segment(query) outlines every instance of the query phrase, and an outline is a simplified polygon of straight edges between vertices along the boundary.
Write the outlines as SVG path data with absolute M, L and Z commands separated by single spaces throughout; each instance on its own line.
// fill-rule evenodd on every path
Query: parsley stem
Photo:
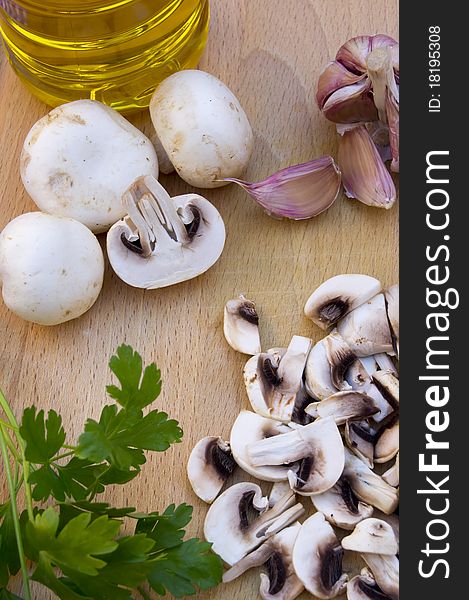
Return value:
M 12 516 L 20 563 L 24 586 L 25 600 L 31 600 L 29 584 L 29 577 L 27 568 L 25 558 L 16 502 L 16 491 L 12 476 L 7 447 L 5 440 L 5 431 L 3 425 L 0 424 L 0 446 L 2 454 L 10 497 Z
M 3 429 L 3 433 L 5 440 L 5 442 L 7 446 L 14 458 L 16 462 L 20 462 L 21 461 L 21 457 L 16 448 L 8 432 L 5 428 L 5 426 L 4 422 L 0 420 L 0 425 Z
M 144 599 L 145 600 L 152 600 L 151 596 L 150 596 L 142 586 L 138 586 L 137 589 L 140 594 Z
M 59 454 L 57 455 L 51 459 L 51 463 L 52 461 L 53 463 L 59 460 L 75 454 L 76 453 L 72 450 L 69 451 L 61 454 Z
M 18 431 L 18 428 L 8 422 L 7 422 L 2 419 L 0 419 L 0 424 L 3 425 L 4 428 L 9 429 L 16 432 Z
M 65 444 L 64 443 L 62 447 L 68 450 L 72 450 L 75 451 L 77 447 L 78 446 L 73 446 Z

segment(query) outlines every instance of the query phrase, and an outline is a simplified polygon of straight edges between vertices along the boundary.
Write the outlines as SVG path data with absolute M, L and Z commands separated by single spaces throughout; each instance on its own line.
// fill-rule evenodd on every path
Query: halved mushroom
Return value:
M 296 395 L 300 388 L 306 361 L 311 347 L 311 339 L 294 335 L 283 357 L 280 353 L 262 353 L 252 357 L 246 364 L 244 370 L 244 379 L 249 399 L 254 410 L 259 414 L 266 417 L 286 422 L 290 421 L 295 403 Z
M 261 480 L 268 481 L 286 481 L 288 477 L 288 471 L 291 469 L 291 465 L 265 466 L 253 466 L 247 454 L 247 446 L 257 441 L 290 432 L 290 428 L 286 425 L 277 421 L 263 417 L 251 411 L 243 410 L 239 414 L 232 427 L 230 437 L 230 445 L 233 456 L 238 465 L 246 472 Z
M 399 453 L 397 453 L 396 458 L 394 465 L 389 468 L 382 476 L 385 481 L 390 485 L 394 487 L 399 487 Z
M 261 348 L 259 330 L 259 319 L 254 302 L 240 295 L 238 299 L 233 299 L 228 301 L 225 306 L 224 313 L 224 335 L 229 345 L 235 350 L 242 353 L 254 355 L 261 352 Z
M 303 591 L 304 587 L 294 571 L 292 563 L 292 554 L 294 545 L 301 526 L 298 522 L 284 529 L 269 539 L 257 549 L 242 559 L 224 574 L 223 581 L 228 583 L 251 568 L 264 565 L 266 572 L 261 574 L 260 596 L 265 600 L 293 600 Z
M 392 527 L 384 521 L 376 518 L 368 518 L 358 523 L 353 532 L 353 533 L 343 538 L 341 543 L 344 549 L 356 552 L 364 553 L 388 555 L 396 555 L 398 551 L 398 545 Z
M 218 437 L 210 436 L 202 439 L 195 445 L 190 455 L 187 466 L 188 477 L 194 491 L 199 498 L 208 503 L 212 503 L 221 490 L 225 482 L 236 468 L 236 462 L 232 456 L 229 444 Z
M 377 518 L 382 520 L 389 524 L 392 528 L 398 545 L 399 546 L 400 521 L 398 515 L 394 513 L 388 515 L 377 509 L 375 509 L 373 515 Z
M 304 513 L 304 507 L 300 504 L 295 504 L 295 494 L 291 492 L 287 494 L 277 502 L 273 508 L 268 509 L 268 499 L 262 496 L 262 492 L 259 486 L 253 483 L 241 482 L 230 487 L 220 495 L 210 507 L 206 516 L 204 527 L 205 538 L 213 544 L 212 549 L 217 554 L 229 565 L 235 564 L 250 552 L 258 547 L 266 540 L 299 518 Z
M 399 559 L 395 556 L 365 553 L 361 555 L 367 565 L 370 569 L 379 588 L 393 600 L 398 600 L 399 596 Z
M 367 569 L 363 569 L 361 574 L 350 580 L 347 585 L 347 600 L 392 600 L 391 596 L 383 592 L 378 586 L 374 578 Z
M 391 333 L 387 317 L 384 294 L 380 293 L 345 316 L 338 324 L 337 328 L 339 333 L 349 345 L 351 349 L 357 356 L 362 357 L 385 352 L 392 352 L 393 350 Z
M 350 385 L 345 379 L 345 375 L 348 369 L 355 362 L 356 357 L 344 339 L 334 330 L 327 336 L 314 345 L 309 354 L 305 370 L 305 383 L 307 391 L 319 400 L 323 400 L 338 391 L 351 389 Z
M 395 284 L 386 290 L 385 293 L 387 312 L 388 319 L 390 324 L 391 331 L 393 335 L 396 354 L 398 354 L 399 338 L 399 284 Z
M 225 229 L 223 221 L 217 209 L 203 197 L 195 194 L 188 194 L 171 198 L 155 178 L 147 176 L 136 180 L 123 196 L 123 200 L 128 216 L 113 225 L 107 234 L 107 249 L 111 266 L 119 277 L 128 284 L 138 288 L 153 289 L 169 286 L 195 277 L 207 271 L 219 258 L 223 250 L 225 239 Z
M 387 514 L 392 513 L 396 508 L 398 504 L 398 494 L 396 489 L 385 482 L 380 476 L 369 469 L 365 463 L 345 448 L 345 464 L 342 476 L 347 478 L 353 491 L 358 498 L 363 501 L 374 506 Z
M 379 372 L 378 368 L 379 366 L 375 359 L 377 355 L 367 357 L 363 357 L 356 360 L 345 374 L 345 379 L 354 391 L 358 391 L 364 393 L 372 398 L 374 403 L 379 410 L 376 414 L 372 417 L 374 421 L 379 422 L 386 418 L 395 408 L 395 402 L 390 403 L 382 394 L 377 387 L 373 378 L 375 374 Z
M 304 311 L 306 316 L 311 319 L 320 327 L 324 329 L 334 325 L 347 314 L 377 294 L 381 291 L 381 283 L 375 278 L 360 274 L 341 274 L 333 277 L 324 282 L 315 290 L 306 303 Z
M 311 496 L 312 502 L 316 509 L 324 514 L 325 517 L 331 524 L 346 530 L 353 530 L 357 523 L 370 517 L 373 513 L 373 507 L 358 500 L 353 491 L 348 481 L 345 477 L 341 477 L 335 485 L 324 493 Z
M 310 404 L 305 410 L 306 413 L 315 418 L 319 417 L 324 418 L 329 416 L 333 417 L 337 425 L 341 425 L 350 420 L 361 420 L 376 414 L 380 410 L 375 405 L 373 399 L 366 395 L 360 392 L 350 391 L 338 392 L 319 402 Z
M 284 465 L 299 461 L 297 466 L 287 473 L 291 488 L 302 495 L 309 495 L 321 493 L 332 487 L 338 481 L 344 466 L 344 452 L 342 438 L 332 416 L 317 421 L 305 426 L 299 426 L 288 433 L 258 441 L 247 445 L 247 455 L 250 463 L 255 467 L 266 465 Z
M 307 590 L 316 597 L 325 600 L 335 597 L 344 592 L 348 576 L 342 572 L 342 566 L 343 550 L 330 524 L 326 521 L 324 515 L 318 511 L 304 522 L 296 539 L 293 551 L 293 565 L 297 575 Z

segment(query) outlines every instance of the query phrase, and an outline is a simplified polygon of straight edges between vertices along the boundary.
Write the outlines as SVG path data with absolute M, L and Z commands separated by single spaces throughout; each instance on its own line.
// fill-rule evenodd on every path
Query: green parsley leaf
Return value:
M 66 577 L 61 578 L 60 581 L 76 592 L 84 595 L 95 600 L 131 600 L 132 596 L 131 591 L 109 582 L 100 575 L 96 576 L 91 576 L 75 571 L 70 568 L 64 568 L 63 571 Z
M 0 555 L 1 559 L 0 566 L 0 586 L 6 586 L 11 575 L 15 575 L 20 570 L 20 563 L 17 546 L 12 515 L 11 507 L 9 503 L 5 503 L 2 507 L 3 517 L 0 526 Z
M 0 600 L 23 600 L 23 599 L 9 591 L 8 590 L 3 588 L 4 589 L 0 589 Z
M 146 533 L 155 543 L 154 551 L 169 549 L 180 544 L 185 533 L 183 529 L 190 521 L 192 516 L 193 508 L 186 504 L 181 504 L 176 508 L 172 503 L 165 511 L 162 515 L 155 513 L 150 514 L 147 518 L 140 519 L 137 523 L 136 528 L 136 533 Z
M 85 432 L 79 437 L 79 443 L 76 453 L 81 459 L 88 459 L 95 462 L 107 461 L 113 466 L 121 470 L 127 470 L 132 467 L 137 468 L 146 461 L 143 450 L 164 451 L 173 443 L 181 442 L 182 432 L 176 420 L 169 420 L 166 413 L 155 410 L 142 417 L 129 414 L 125 409 L 118 411 L 116 405 L 108 405 L 103 408 L 99 422 L 88 419 L 85 425 Z
M 113 385 L 107 386 L 106 390 L 111 397 L 118 401 L 119 404 L 126 408 L 131 406 L 137 409 L 141 409 L 152 403 L 159 395 L 161 391 L 161 374 L 154 363 L 146 367 L 142 376 L 142 360 L 140 355 L 127 345 L 121 345 L 117 350 L 116 354 L 110 359 L 109 366 L 118 379 L 121 385 L 121 389 Z
M 100 576 L 110 582 L 128 587 L 135 588 L 143 582 L 154 566 L 149 560 L 149 554 L 152 550 L 154 546 L 154 542 L 150 538 L 143 534 L 124 537 L 118 540 L 119 544 L 118 548 L 111 554 L 106 557 L 107 564 L 100 572 Z
M 108 554 L 115 550 L 118 544 L 114 539 L 120 528 L 121 523 L 106 516 L 101 516 L 92 521 L 90 513 L 83 513 L 67 522 L 61 531 L 57 534 L 59 523 L 59 513 L 49 506 L 42 514 L 36 516 L 34 521 L 26 525 L 29 544 L 37 553 L 45 555 L 49 560 L 63 570 L 67 567 L 88 575 L 96 575 L 99 569 L 105 566 L 105 561 L 95 557 Z
M 223 567 L 221 559 L 211 551 L 211 544 L 194 538 L 186 541 L 162 554 L 155 560 L 154 567 L 148 577 L 151 588 L 160 595 L 164 595 L 167 590 L 177 598 L 197 593 L 197 587 L 204 590 L 216 585 L 222 581 Z
M 29 475 L 29 483 L 33 485 L 32 494 L 33 499 L 37 501 L 42 501 L 46 500 L 51 496 L 60 501 L 65 501 L 65 487 L 57 473 L 50 465 L 44 465 Z
M 45 586 L 51 590 L 62 600 L 93 600 L 92 597 L 80 594 L 73 590 L 57 577 L 57 576 L 53 569 L 50 561 L 45 554 L 41 552 L 38 560 L 38 564 L 32 576 L 32 579 L 43 584 Z
M 44 411 L 40 410 L 36 416 L 36 407 L 33 406 L 24 410 L 22 421 L 20 428 L 20 433 L 26 444 L 25 455 L 27 460 L 33 463 L 42 464 L 47 464 L 52 457 L 61 449 L 65 441 L 65 434 L 62 424 L 62 419 L 54 410 L 50 410 L 46 421 L 44 421 Z

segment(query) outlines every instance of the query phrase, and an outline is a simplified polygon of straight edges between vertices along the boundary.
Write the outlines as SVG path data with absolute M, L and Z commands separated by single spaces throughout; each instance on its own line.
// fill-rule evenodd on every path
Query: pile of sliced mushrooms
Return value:
M 251 355 L 244 368 L 244 380 L 251 410 L 242 410 L 233 425 L 229 442 L 217 436 L 204 437 L 192 450 L 187 467 L 189 480 L 197 496 L 211 505 L 205 518 L 204 535 L 228 567 L 223 580 L 228 583 L 253 567 L 261 567 L 260 596 L 267 600 L 292 600 L 305 590 L 316 598 L 329 599 L 346 592 L 348 600 L 396 600 L 399 595 L 399 564 L 398 555 L 399 519 L 397 515 L 399 498 L 399 385 L 397 364 L 399 348 L 398 284 L 383 291 L 380 281 L 364 274 L 346 274 L 332 277 L 317 288 L 306 302 L 304 314 L 328 334 L 314 345 L 309 338 L 295 335 L 287 348 L 261 349 L 258 314 L 254 303 L 243 296 L 226 303 L 224 314 L 224 334 L 230 346 L 239 352 Z M 226 487 L 237 468 L 263 482 L 273 482 L 269 495 L 265 497 L 259 485 L 245 481 Z M 352 553 L 362 558 L 363 568 L 359 575 L 343 571 L 343 553 Z M 306 509 L 301 501 L 310 498 L 314 514 L 301 522 Z

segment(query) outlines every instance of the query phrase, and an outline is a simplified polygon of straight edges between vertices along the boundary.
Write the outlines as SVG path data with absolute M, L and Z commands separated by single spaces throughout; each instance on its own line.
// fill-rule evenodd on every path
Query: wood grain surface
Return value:
M 339 273 L 360 272 L 379 277 L 386 286 L 398 280 L 398 205 L 389 211 L 366 207 L 341 195 L 332 208 L 315 219 L 303 222 L 278 221 L 270 218 L 241 190 L 232 186 L 206 192 L 205 196 L 217 206 L 226 222 L 227 240 L 222 258 L 208 273 L 196 279 L 161 291 L 144 291 L 127 287 L 107 266 L 103 290 L 93 309 L 77 320 L 51 328 L 26 323 L 0 305 L 0 385 L 19 416 L 24 404 L 56 409 L 63 415 L 70 443 L 81 430 L 86 417 L 96 417 L 105 401 L 104 387 L 112 380 L 106 363 L 120 342 L 129 343 L 142 354 L 146 362 L 155 361 L 161 369 L 165 385 L 158 404 L 181 422 L 185 432 L 183 442 L 164 454 L 153 454 L 135 482 L 106 494 L 105 499 L 121 507 L 127 503 L 141 510 L 160 510 L 172 502 L 188 502 L 196 507 L 189 534 L 201 535 L 206 506 L 194 496 L 184 471 L 190 450 L 197 440 L 208 434 L 227 436 L 240 409 L 249 407 L 241 375 L 245 357 L 228 348 L 223 336 L 222 319 L 224 302 L 242 292 L 257 302 L 263 347 L 286 346 L 293 334 L 309 335 L 316 341 L 323 333 L 303 316 L 303 304 L 313 289 L 328 277 Z M 283 167 L 326 154 L 337 155 L 337 138 L 333 126 L 321 116 L 314 99 L 316 80 L 323 65 L 334 57 L 339 45 L 357 34 L 385 33 L 397 37 L 397 0 L 212 0 L 211 32 L 201 67 L 222 79 L 239 98 L 255 130 L 255 148 L 246 178 L 256 181 Z M 36 209 L 24 190 L 19 175 L 19 154 L 25 135 L 36 120 L 47 113 L 48 108 L 33 97 L 16 78 L 2 55 L 0 65 L 0 230 L 15 216 Z M 259 573 L 253 572 L 230 584 L 196 596 L 205 600 L 253 599 L 258 596 Z M 190 191 L 190 187 L 174 175 L 161 178 L 172 196 Z M 147 112 L 133 116 L 131 120 L 151 137 L 152 127 Z M 34 598 L 48 600 L 51 596 L 35 587 Z M 5 494 L 5 489 L 0 489 L 0 503 Z

